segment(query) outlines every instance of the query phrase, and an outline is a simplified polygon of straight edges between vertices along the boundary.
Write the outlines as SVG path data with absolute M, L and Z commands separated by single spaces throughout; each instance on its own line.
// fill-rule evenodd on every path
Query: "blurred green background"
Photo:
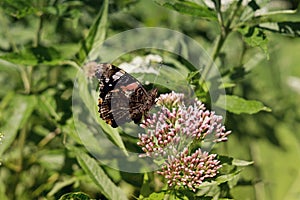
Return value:
M 54 198 L 64 193 L 53 190 L 56 181 L 63 182 L 65 191 L 81 190 L 92 193 L 97 193 L 97 189 L 89 182 L 85 185 L 71 178 L 75 175 L 86 181 L 82 171 L 78 170 L 74 157 L 67 152 L 64 147 L 65 134 L 73 134 L 71 103 L 72 88 L 75 75 L 79 49 L 102 5 L 103 1 L 37 1 L 19 1 L 0 0 L 0 9 L 0 131 L 4 134 L 6 142 L 0 143 L 0 195 L 1 199 L 21 199 L 22 195 L 26 199 L 48 197 Z M 234 80 L 235 87 L 229 89 L 229 93 L 248 99 L 261 101 L 273 111 L 253 114 L 227 114 L 226 128 L 233 131 L 227 143 L 220 145 L 216 152 L 243 160 L 254 161 L 254 165 L 245 168 L 241 175 L 239 185 L 230 191 L 235 199 L 283 200 L 300 199 L 300 88 L 300 38 L 287 36 L 270 32 L 265 32 L 268 39 L 268 47 L 269 55 L 266 55 L 260 47 L 248 47 L 242 42 L 241 35 L 235 32 L 228 36 L 218 56 L 216 62 L 222 73 L 240 64 L 242 55 L 243 68 L 247 70 L 246 74 Z M 211 54 L 215 41 L 221 31 L 216 21 L 211 21 L 180 13 L 161 6 L 149 0 L 115 0 L 110 2 L 108 14 L 107 37 L 126 30 L 139 27 L 165 27 L 184 33 L 197 41 Z M 299 20 L 300 16 L 299 10 L 290 20 Z M 68 183 L 61 180 L 70 180 Z

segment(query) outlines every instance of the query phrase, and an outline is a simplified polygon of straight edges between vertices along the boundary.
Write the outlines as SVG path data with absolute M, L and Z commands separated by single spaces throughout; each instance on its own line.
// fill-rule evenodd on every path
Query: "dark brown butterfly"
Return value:
M 139 81 L 123 70 L 113 65 L 105 63 L 103 64 L 98 64 L 94 63 L 96 64 L 95 76 L 99 81 L 100 93 L 98 101 L 98 105 L 99 109 L 100 117 L 113 127 L 116 127 L 132 120 L 136 123 L 140 122 L 143 116 L 145 117 L 150 109 L 155 103 L 157 92 L 156 88 L 150 91 L 146 91 Z

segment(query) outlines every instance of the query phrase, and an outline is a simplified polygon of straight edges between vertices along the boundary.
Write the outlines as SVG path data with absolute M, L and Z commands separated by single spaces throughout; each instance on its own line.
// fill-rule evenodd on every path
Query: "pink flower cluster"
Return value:
M 205 178 L 216 176 L 218 170 L 222 165 L 215 159 L 216 155 L 203 152 L 199 148 L 189 156 L 188 148 L 195 144 L 200 144 L 205 141 L 218 142 L 226 141 L 230 131 L 226 131 L 222 123 L 222 116 L 218 116 L 213 112 L 206 110 L 205 106 L 200 101 L 196 99 L 188 106 L 185 105 L 183 94 L 179 94 L 172 92 L 172 93 L 160 95 L 157 104 L 162 109 L 156 113 L 150 114 L 143 122 L 141 126 L 146 130 L 146 134 L 140 134 L 138 144 L 145 153 L 140 156 L 150 157 L 159 161 L 163 160 L 164 163 L 159 174 L 163 175 L 168 181 L 168 186 L 173 187 L 178 186 L 183 187 L 187 187 L 193 190 L 202 183 Z
M 165 165 L 163 165 L 162 170 L 157 173 L 163 175 L 167 180 L 169 187 L 175 187 L 182 188 L 187 187 L 195 192 L 197 187 L 202 183 L 204 179 L 214 177 L 218 173 L 218 169 L 221 168 L 220 162 L 214 158 L 218 155 L 214 154 L 208 154 L 207 152 L 203 152 L 199 149 L 195 151 L 192 155 L 189 155 L 188 148 L 185 148 L 183 152 L 181 152 L 179 156 L 173 157 L 175 156 L 170 156 Z

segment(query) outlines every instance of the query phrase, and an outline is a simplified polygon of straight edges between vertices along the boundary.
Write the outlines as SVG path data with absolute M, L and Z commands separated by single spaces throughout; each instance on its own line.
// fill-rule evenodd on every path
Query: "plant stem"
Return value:
M 18 166 L 18 170 L 20 170 L 17 172 L 21 172 L 23 167 L 23 158 L 24 146 L 26 138 L 26 136 L 27 126 L 25 126 L 21 129 L 18 143 L 19 153 L 19 157 L 17 165 Z
M 236 16 L 238 10 L 240 9 L 242 1 L 239 1 L 236 6 L 236 7 L 230 15 L 230 16 L 225 24 L 224 20 L 220 6 L 215 6 L 218 8 L 216 10 L 218 14 L 218 18 L 221 31 L 220 34 L 220 36 L 218 37 L 212 52 L 211 55 L 211 59 L 207 66 L 208 67 L 205 67 L 203 73 L 202 71 L 201 79 L 199 82 L 202 86 L 203 88 L 203 84 L 208 77 L 211 71 L 215 61 L 219 54 L 228 36 L 232 31 L 231 26 Z
M 204 85 L 203 84 L 208 77 L 209 74 L 214 64 L 214 62 L 218 56 L 221 49 L 228 35 L 228 34 L 225 33 L 225 34 L 222 33 L 217 39 L 216 43 L 212 52 L 210 61 L 207 66 L 207 67 L 204 68 L 204 70 L 201 75 L 200 85 Z
M 32 70 L 30 66 L 28 67 L 29 69 L 24 68 L 23 66 L 19 66 L 20 74 L 23 82 L 25 93 L 28 94 L 30 93 L 30 89 L 31 85 L 30 78 L 31 70 Z
M 40 45 L 41 39 L 42 31 L 44 20 L 43 14 L 41 14 L 39 20 L 40 18 L 39 23 L 39 24 L 37 32 L 35 45 L 36 47 Z

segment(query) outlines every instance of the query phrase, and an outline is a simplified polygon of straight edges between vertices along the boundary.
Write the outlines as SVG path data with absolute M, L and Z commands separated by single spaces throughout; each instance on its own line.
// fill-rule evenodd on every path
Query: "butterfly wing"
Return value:
M 113 127 L 123 124 L 132 120 L 136 123 L 140 122 L 143 115 L 148 112 L 151 107 L 154 103 L 155 96 L 150 97 L 146 90 L 143 87 L 136 79 L 129 74 L 113 65 L 109 64 L 99 64 L 98 68 L 96 71 L 95 75 L 98 79 L 100 84 L 100 93 L 98 102 L 100 117 Z M 148 98 L 151 98 L 151 106 L 149 107 L 150 102 Z M 146 101 L 147 106 L 144 105 Z
M 140 86 L 142 87 L 137 87 L 134 94 L 130 98 L 129 107 L 130 105 L 130 114 L 131 118 L 135 123 L 139 123 L 141 121 L 142 117 L 142 116 L 146 116 L 147 113 L 150 109 L 155 103 L 155 101 L 157 93 L 157 89 L 152 90 L 148 92 L 146 91 L 144 87 Z

